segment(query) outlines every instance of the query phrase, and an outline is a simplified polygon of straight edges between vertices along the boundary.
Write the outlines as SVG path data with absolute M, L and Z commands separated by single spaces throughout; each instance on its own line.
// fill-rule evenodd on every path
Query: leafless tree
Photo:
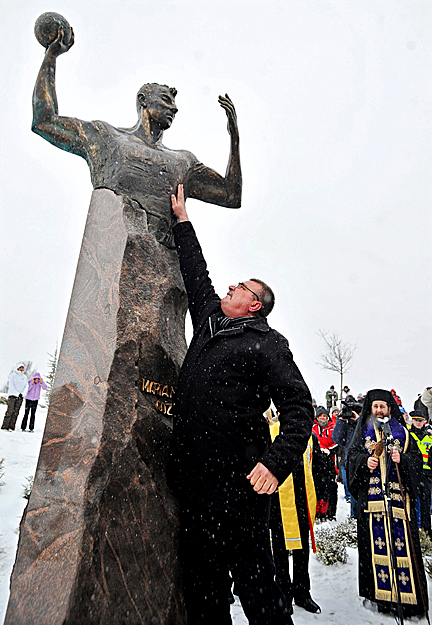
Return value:
M 320 329 L 318 333 L 325 343 L 325 351 L 320 357 L 319 363 L 323 369 L 329 370 L 338 373 L 340 376 L 340 399 L 342 398 L 343 380 L 344 374 L 350 369 L 356 346 L 343 342 L 338 333 L 334 333 L 330 334 L 324 330 Z
M 24 365 L 24 372 L 23 370 L 24 376 L 25 374 L 27 378 L 31 378 L 32 376 L 36 371 L 36 370 L 33 365 L 33 362 L 31 361 L 22 361 L 22 362 Z
M 48 354 L 51 357 L 48 364 L 49 368 L 49 372 L 46 379 L 47 389 L 45 398 L 47 405 L 49 405 L 52 393 L 58 361 L 58 346 L 57 343 L 54 354 Z

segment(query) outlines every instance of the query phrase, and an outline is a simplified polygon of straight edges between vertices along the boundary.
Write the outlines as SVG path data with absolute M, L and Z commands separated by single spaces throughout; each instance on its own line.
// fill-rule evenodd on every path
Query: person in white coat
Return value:
M 1 429 L 10 431 L 14 430 L 17 419 L 23 400 L 23 395 L 27 392 L 28 380 L 24 373 L 24 364 L 20 363 L 10 375 L 8 382 L 8 404 Z

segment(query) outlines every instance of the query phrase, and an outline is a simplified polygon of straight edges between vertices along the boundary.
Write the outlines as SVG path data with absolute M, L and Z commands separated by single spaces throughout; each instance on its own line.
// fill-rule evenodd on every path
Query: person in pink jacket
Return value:
M 40 398 L 41 390 L 46 390 L 47 386 L 38 372 L 35 372 L 32 377 L 28 382 L 28 389 L 25 402 L 25 411 L 21 426 L 22 431 L 26 430 L 29 412 L 31 413 L 29 425 L 29 431 L 33 433 L 34 428 L 36 409 Z

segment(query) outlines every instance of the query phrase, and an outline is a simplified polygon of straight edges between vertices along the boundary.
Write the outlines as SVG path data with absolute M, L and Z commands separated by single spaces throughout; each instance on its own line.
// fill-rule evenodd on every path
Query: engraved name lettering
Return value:
M 141 391 L 145 392 L 160 396 L 163 396 L 171 398 L 175 392 L 174 387 L 166 384 L 165 385 L 143 378 L 142 380 Z
M 172 408 L 172 404 L 171 403 L 167 403 L 160 400 L 156 400 L 155 403 L 155 408 L 162 413 L 167 415 L 172 416 L 172 411 L 171 413 Z
M 142 380 L 141 388 L 142 392 L 144 392 L 162 397 L 172 398 L 175 392 L 174 387 L 167 384 L 163 384 L 144 378 Z M 172 402 L 167 402 L 157 399 L 155 402 L 155 408 L 159 411 L 169 416 L 172 416 Z

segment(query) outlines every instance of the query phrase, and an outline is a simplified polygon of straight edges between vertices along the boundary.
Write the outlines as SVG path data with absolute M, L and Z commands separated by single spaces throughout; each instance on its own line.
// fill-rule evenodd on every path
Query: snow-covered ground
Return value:
M 9 580 L 14 561 L 18 538 L 18 528 L 26 503 L 23 494 L 27 476 L 34 476 L 46 417 L 46 409 L 38 407 L 34 434 L 23 432 L 19 429 L 23 408 L 17 423 L 18 429 L 13 432 L 0 431 L 0 459 L 4 458 L 4 476 L 0 481 L 5 483 L 0 488 L 0 623 L 3 623 L 9 592 Z M 296 625 L 309 625 L 316 622 L 322 625 L 388 625 L 395 622 L 392 617 L 365 609 L 357 593 L 357 549 L 348 549 L 349 558 L 347 564 L 335 566 L 326 566 L 318 562 L 315 555 L 311 554 L 310 562 L 311 592 L 313 599 L 321 606 L 322 612 L 318 615 L 312 615 L 295 606 L 293 619 Z M 233 621 L 235 625 L 247 625 L 247 620 L 237 599 L 232 608 Z M 339 484 L 338 522 L 345 520 L 349 511 L 348 505 L 343 498 L 343 488 Z M 3 403 L 0 407 L 0 419 L 2 422 L 5 409 Z M 410 621 L 426 625 L 426 619 L 414 619 Z M 430 598 L 432 595 L 432 586 L 428 578 Z
M 348 563 L 329 566 L 321 564 L 313 553 L 310 554 L 311 597 L 320 605 L 322 611 L 319 615 L 310 614 L 301 608 L 294 606 L 293 622 L 297 625 L 309 625 L 313 623 L 319 623 L 323 625 L 389 625 L 395 623 L 395 619 L 388 615 L 382 615 L 363 606 L 363 599 L 358 596 L 357 576 L 358 560 L 357 549 L 347 547 L 348 555 Z M 330 524 L 334 525 L 345 520 L 349 514 L 349 507 L 344 498 L 343 486 L 339 484 L 339 497 L 337 515 L 337 521 Z M 237 625 L 247 625 L 248 622 L 241 608 L 238 597 L 232 608 L 233 622 Z M 423 625 L 427 625 L 427 619 L 412 618 L 409 622 Z M 432 587 L 431 581 L 428 577 L 429 600 L 431 599 Z M 315 526 L 315 531 L 328 523 L 321 525 Z
M 24 489 L 27 484 L 27 477 L 34 476 L 43 434 L 47 412 L 46 408 L 38 406 L 36 414 L 34 433 L 22 432 L 20 428 L 21 422 L 24 412 L 24 406 L 22 406 L 17 422 L 15 431 L 11 432 L 0 429 L 0 459 L 4 459 L 3 466 L 4 476 L 0 480 L 3 484 L 0 489 L 0 623 L 3 623 L 9 592 L 9 580 L 14 562 L 18 539 L 18 530 L 20 522 L 27 500 L 23 497 Z M 7 406 L 0 404 L 0 425 L 3 421 L 3 417 Z

